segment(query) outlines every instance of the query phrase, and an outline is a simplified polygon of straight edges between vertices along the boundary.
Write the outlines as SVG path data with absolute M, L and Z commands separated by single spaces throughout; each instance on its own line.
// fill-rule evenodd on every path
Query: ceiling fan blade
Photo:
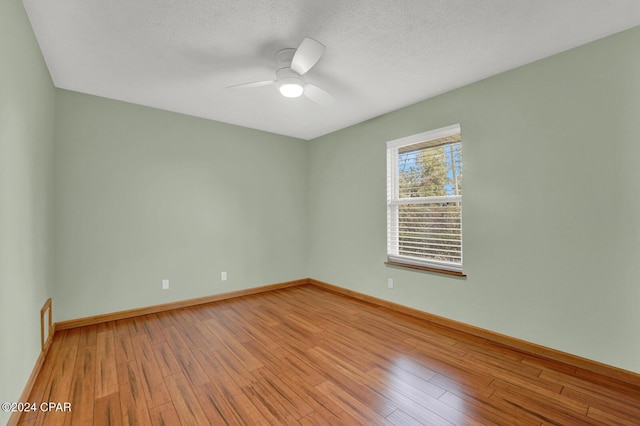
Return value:
M 246 83 L 244 83 L 236 85 L 229 86 L 226 88 L 252 88 L 264 86 L 275 83 L 275 80 L 264 80 L 266 81 L 261 81 Z
M 303 94 L 310 99 L 315 102 L 322 105 L 327 106 L 332 104 L 336 99 L 329 93 L 323 89 L 311 84 L 305 84 Z
M 307 37 L 302 42 L 295 53 L 291 63 L 291 68 L 300 75 L 304 74 L 316 64 L 322 56 L 325 50 L 325 46 L 321 43 L 313 39 Z

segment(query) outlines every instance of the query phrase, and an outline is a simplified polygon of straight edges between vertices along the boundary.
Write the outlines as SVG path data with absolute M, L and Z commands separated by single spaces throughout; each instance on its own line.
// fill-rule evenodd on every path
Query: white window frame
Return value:
M 438 139 L 456 135 L 461 133 L 460 123 L 449 126 L 405 137 L 387 142 L 387 264 L 400 264 L 421 269 L 432 269 L 462 275 L 462 248 L 460 254 L 461 258 L 459 263 L 421 257 L 408 256 L 399 254 L 399 239 L 398 206 L 404 204 L 422 204 L 452 202 L 462 203 L 462 195 L 456 195 L 429 197 L 399 198 L 398 156 L 400 148 L 416 144 L 421 144 Z M 461 249 L 462 247 L 462 228 L 461 230 Z

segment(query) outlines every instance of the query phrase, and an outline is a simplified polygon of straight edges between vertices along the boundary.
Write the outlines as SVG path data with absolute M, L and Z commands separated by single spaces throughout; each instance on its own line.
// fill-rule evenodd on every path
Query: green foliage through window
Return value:
M 399 198 L 462 195 L 461 145 L 460 141 L 458 143 L 398 153 Z

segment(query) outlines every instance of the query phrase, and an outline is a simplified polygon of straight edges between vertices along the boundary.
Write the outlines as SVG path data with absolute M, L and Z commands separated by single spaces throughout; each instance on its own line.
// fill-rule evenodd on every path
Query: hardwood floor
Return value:
M 553 361 L 546 360 L 359 301 L 309 285 L 305 285 L 203 305 L 58 332 L 30 396 L 29 402 L 71 402 L 71 412 L 24 412 L 19 424 L 29 425 L 194 425 L 221 424 L 273 425 L 286 424 L 315 425 L 489 425 L 535 425 L 640 424 L 640 388 Z

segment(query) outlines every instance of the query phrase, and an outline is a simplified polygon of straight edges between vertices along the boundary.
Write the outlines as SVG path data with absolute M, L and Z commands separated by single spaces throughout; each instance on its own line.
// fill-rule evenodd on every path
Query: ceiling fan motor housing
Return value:
M 276 71 L 276 77 L 278 81 L 285 79 L 294 79 L 302 83 L 302 79 L 300 75 L 294 71 L 289 67 L 283 67 Z
M 277 51 L 274 56 L 276 63 L 279 68 L 290 67 L 295 54 L 297 49 L 293 48 L 287 48 Z

